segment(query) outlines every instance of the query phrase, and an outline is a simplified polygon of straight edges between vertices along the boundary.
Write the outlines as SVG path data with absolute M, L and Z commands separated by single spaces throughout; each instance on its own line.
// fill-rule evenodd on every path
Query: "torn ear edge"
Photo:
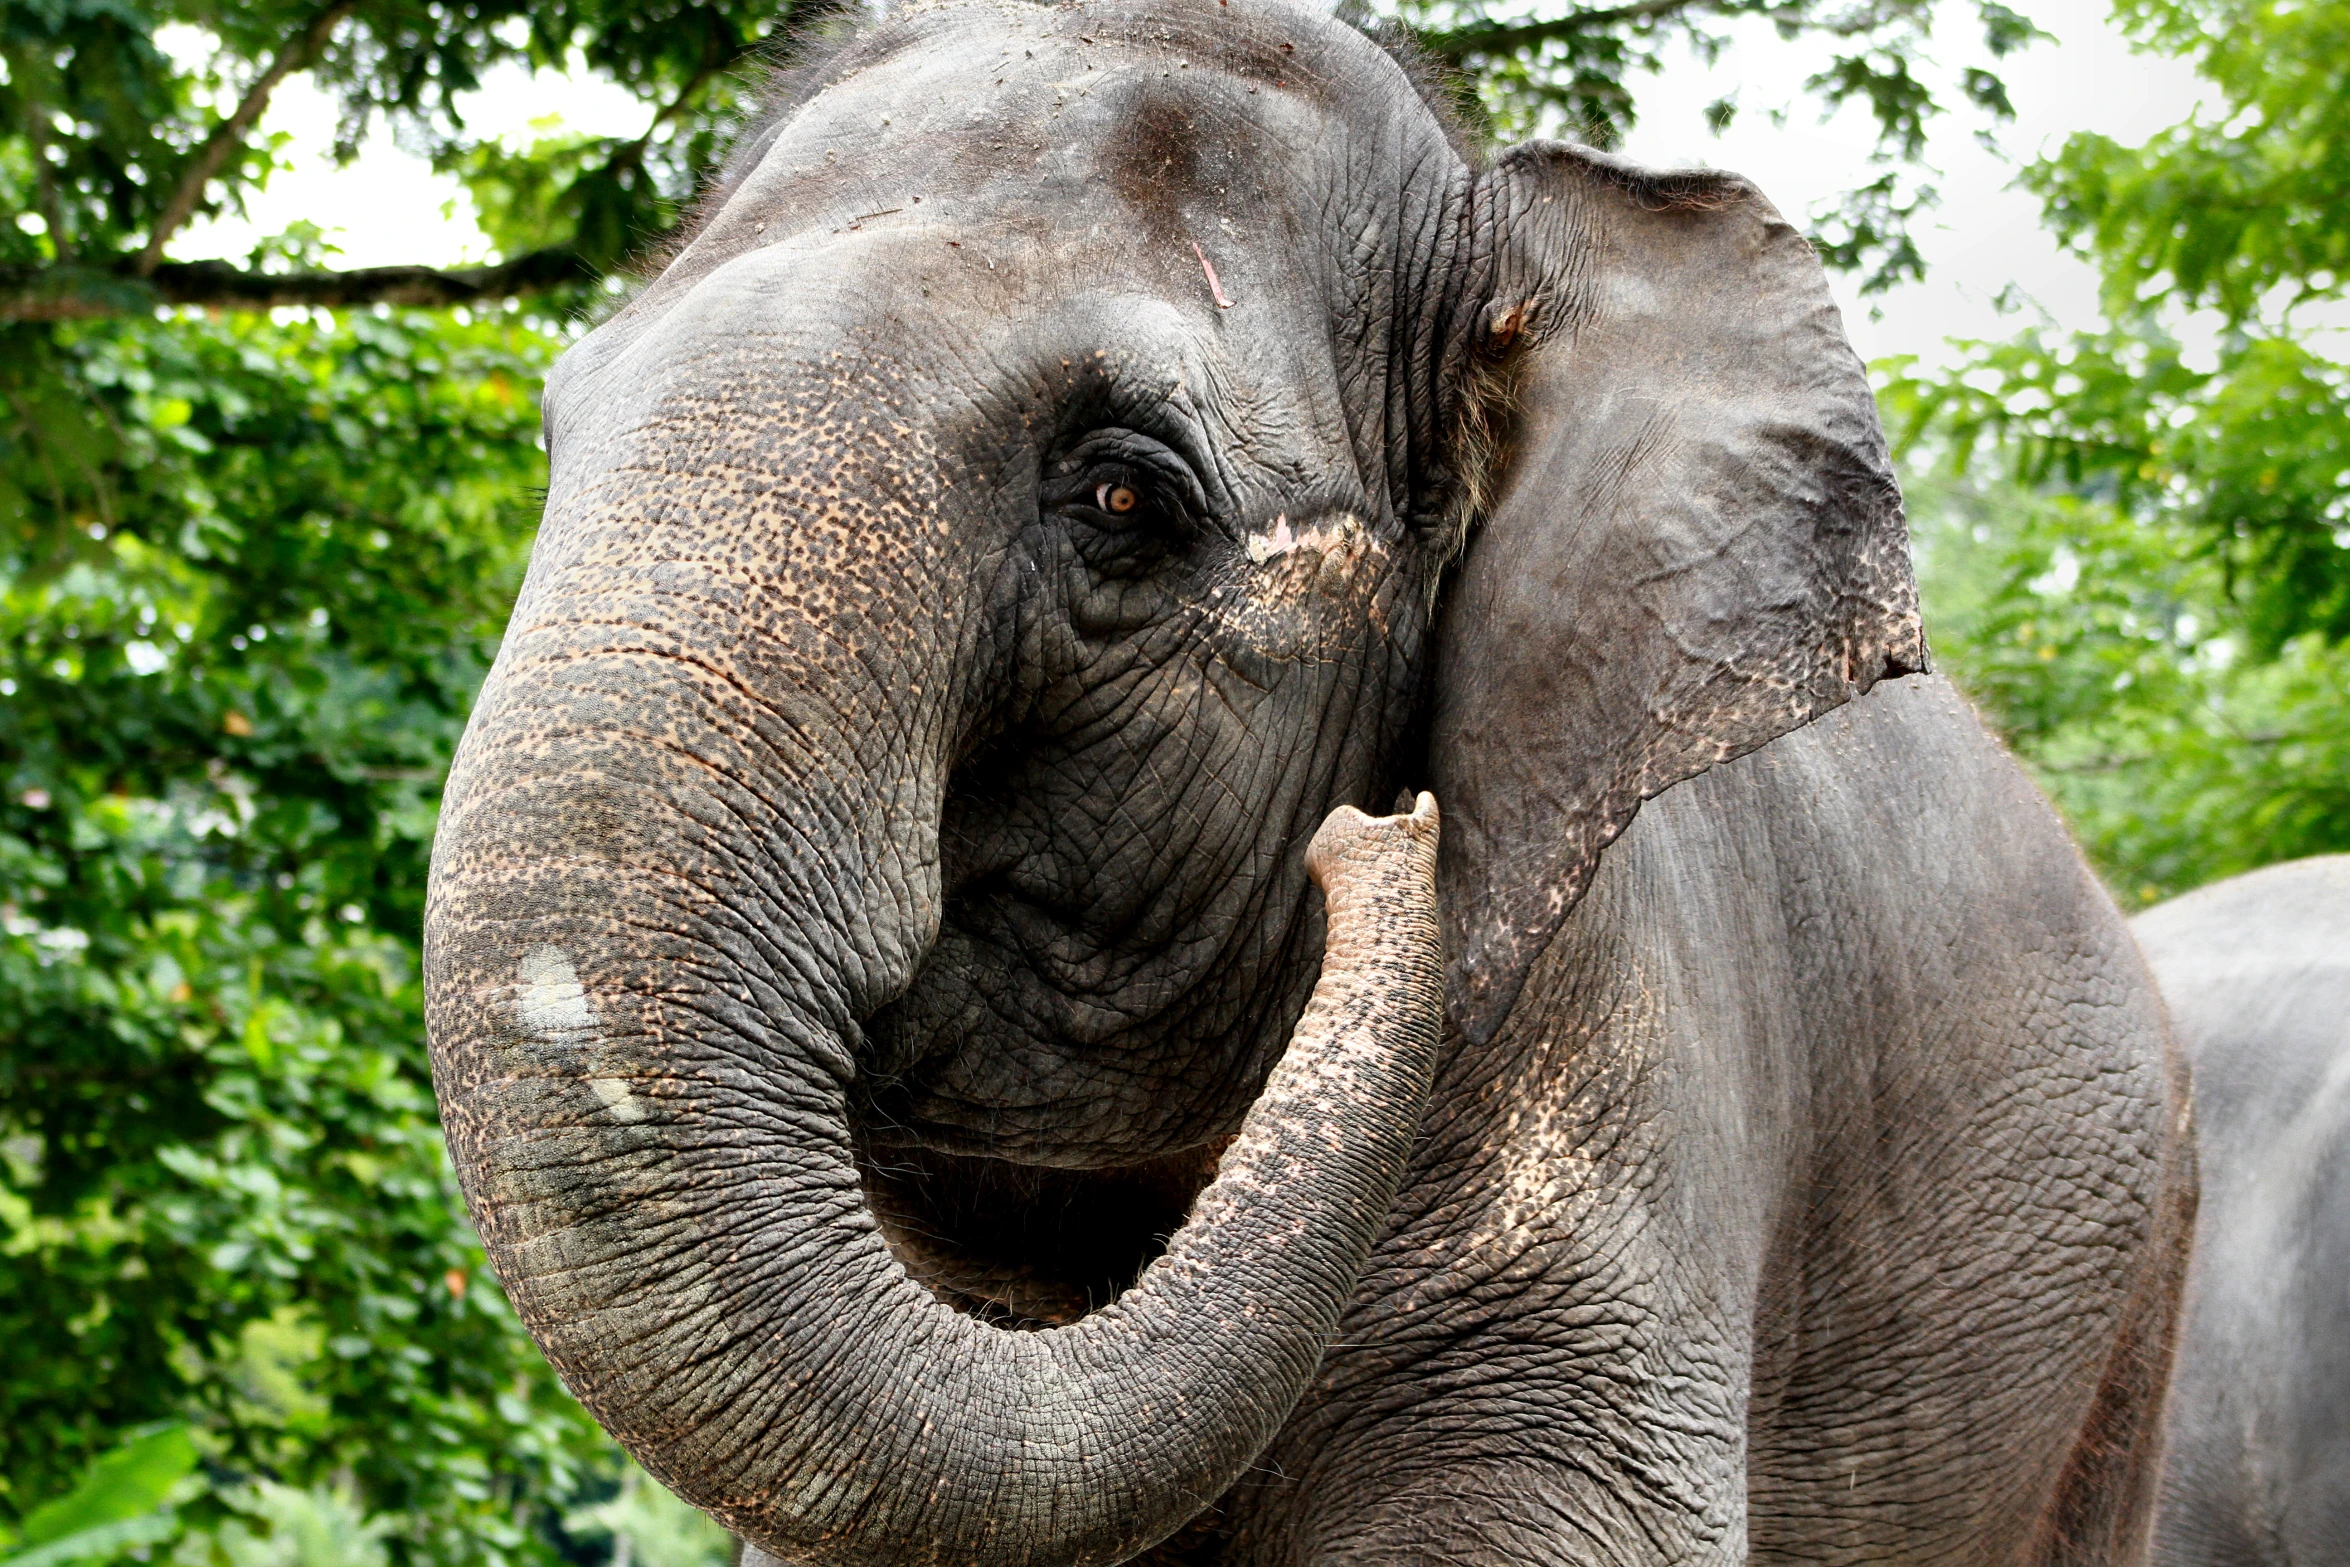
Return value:
M 1456 418 L 1461 556 L 1440 604 L 1427 773 L 1449 816 L 1441 875 L 1452 967 L 1449 1006 L 1465 1038 L 1489 1038 L 1514 1004 L 1528 969 L 1585 891 L 1602 849 L 1626 828 L 1643 799 L 1818 717 L 1884 678 L 1928 668 L 1901 506 L 1865 371 L 1849 347 L 1813 250 L 1743 178 L 1711 171 L 1654 173 L 1584 148 L 1536 142 L 1503 154 L 1481 185 L 1493 230 L 1493 272 Z

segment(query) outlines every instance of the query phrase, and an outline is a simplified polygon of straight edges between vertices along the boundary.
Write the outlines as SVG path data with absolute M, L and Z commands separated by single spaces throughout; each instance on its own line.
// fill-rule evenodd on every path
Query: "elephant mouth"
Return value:
M 858 1137 L 856 1158 L 867 1202 L 891 1251 L 913 1279 L 954 1309 L 1008 1329 L 1030 1330 L 1067 1325 L 1108 1304 L 1131 1287 L 1186 1220 L 1194 1199 L 1214 1177 L 1223 1142 L 1128 1166 L 1072 1169 L 1025 1164 Z

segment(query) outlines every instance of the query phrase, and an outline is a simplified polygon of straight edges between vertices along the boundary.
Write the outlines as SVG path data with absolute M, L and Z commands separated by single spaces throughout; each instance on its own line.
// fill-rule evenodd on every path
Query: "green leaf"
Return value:
M 65 1564 L 113 1560 L 135 1547 L 160 1543 L 179 1531 L 179 1520 L 168 1512 L 156 1511 L 83 1529 L 0 1560 L 0 1567 L 61 1567 Z
M 133 1438 L 93 1462 L 72 1491 L 35 1509 L 23 1520 L 20 1543 L 28 1547 L 63 1546 L 67 1540 L 134 1519 L 161 1506 L 173 1487 L 194 1469 L 199 1455 L 186 1425 L 174 1423 Z M 11 1559 L 16 1567 L 38 1567 L 28 1560 L 36 1551 Z
M 2121 20 L 2143 43 L 2194 60 L 2216 99 L 2202 113 L 2134 148 L 2084 132 L 2027 171 L 2026 182 L 2042 196 L 2056 231 L 2092 256 L 2106 274 L 2109 309 L 2119 317 L 2143 305 L 2212 306 L 2238 326 L 2321 300 L 2342 298 L 2350 281 L 2350 64 L 2350 7 L 2339 0 L 2130 0 L 2117 8 Z
M 397 1567 L 555 1567 L 560 1516 L 618 1463 L 613 1449 L 560 1386 L 497 1292 L 442 1155 L 423 1037 L 417 939 L 437 791 L 474 690 L 494 651 L 536 523 L 538 384 L 561 330 L 505 312 L 471 318 L 405 313 L 291 320 L 193 315 L 1 331 L 0 470 L 0 1081 L 0 1333 L 13 1353 L 0 1387 L 0 1469 L 16 1507 L 74 1488 L 94 1452 L 148 1421 L 182 1420 L 226 1471 L 268 1475 L 305 1493 L 348 1479 L 352 1506 L 393 1521 L 381 1547 Z M 218 1539 L 235 1504 L 215 1490 L 185 1505 L 183 1527 Z
M 628 1543 L 630 1559 L 650 1567 L 724 1567 L 733 1555 L 731 1538 L 720 1525 L 652 1480 L 632 1463 L 625 1469 L 616 1496 L 605 1502 L 575 1511 L 564 1519 L 566 1528 L 574 1534 L 607 1534 Z

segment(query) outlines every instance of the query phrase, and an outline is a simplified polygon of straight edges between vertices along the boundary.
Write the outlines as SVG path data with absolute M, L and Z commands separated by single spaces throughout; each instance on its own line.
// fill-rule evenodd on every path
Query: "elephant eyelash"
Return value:
M 1047 508 L 1074 515 L 1095 531 L 1127 537 L 1171 536 L 1187 527 L 1190 512 L 1169 492 L 1175 488 L 1151 474 L 1137 472 L 1128 462 L 1094 463 L 1055 488 L 1046 498 Z
M 1135 430 L 1115 427 L 1093 430 L 1075 442 L 1053 468 L 1058 481 L 1047 485 L 1047 506 L 1080 508 L 1098 522 L 1126 526 L 1150 522 L 1181 527 L 1207 515 L 1204 495 L 1190 464 L 1167 444 Z

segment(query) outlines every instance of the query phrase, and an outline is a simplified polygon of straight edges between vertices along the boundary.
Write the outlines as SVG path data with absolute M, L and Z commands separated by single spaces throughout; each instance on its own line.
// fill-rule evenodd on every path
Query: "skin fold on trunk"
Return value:
M 1434 886 L 1438 811 L 1424 793 L 1411 814 L 1377 818 L 1341 806 L 1313 838 L 1308 869 L 1325 896 L 1327 934 L 1321 977 L 1285 1054 L 1169 1246 L 1115 1302 L 1061 1328 L 1010 1332 L 939 1303 L 890 1252 L 858 1186 L 848 1118 L 837 1094 L 806 1094 L 774 1109 L 761 1148 L 718 1175 L 690 1169 L 664 1141 L 663 1087 L 636 1093 L 585 1066 L 549 1069 L 547 1047 L 630 1002 L 586 945 L 559 951 L 472 884 L 511 881 L 461 819 L 447 832 L 430 956 L 434 1043 L 452 1151 L 497 1272 L 569 1385 L 647 1467 L 759 1549 L 784 1561 L 992 1564 L 1111 1563 L 1164 1539 L 1230 1486 L 1273 1437 L 1311 1379 L 1392 1199 L 1432 1081 L 1442 1006 L 1442 955 Z M 537 1054 L 516 1037 L 515 1017 L 538 1028 Z

